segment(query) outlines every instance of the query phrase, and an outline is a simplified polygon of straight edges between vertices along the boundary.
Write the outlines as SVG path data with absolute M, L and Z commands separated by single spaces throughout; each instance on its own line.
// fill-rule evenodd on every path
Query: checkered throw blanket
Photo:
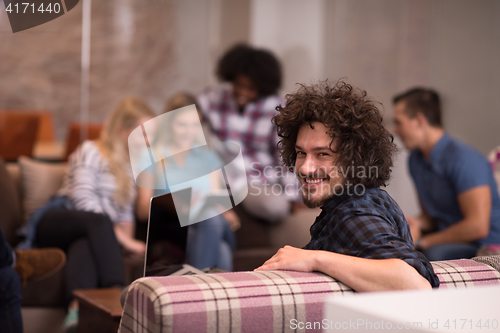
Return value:
M 322 321 L 323 317 L 323 300 L 333 294 L 341 296 L 345 293 L 352 293 L 352 289 L 328 276 L 320 273 L 309 273 L 289 271 L 265 271 L 263 272 L 241 272 L 186 276 L 154 277 L 138 279 L 131 285 L 125 304 L 119 332 L 124 333 L 134 332 L 138 333 L 183 332 L 291 332 L 290 319 L 296 319 L 302 322 Z M 441 282 L 440 288 L 469 287 L 484 285 L 500 284 L 500 273 L 493 266 L 500 267 L 500 256 L 448 261 L 432 262 L 435 271 Z

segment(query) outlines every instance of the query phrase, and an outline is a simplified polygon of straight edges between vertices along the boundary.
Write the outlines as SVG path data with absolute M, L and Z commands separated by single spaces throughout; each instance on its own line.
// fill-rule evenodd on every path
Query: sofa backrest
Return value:
M 261 271 L 257 272 L 242 272 L 187 276 L 151 277 L 138 279 L 129 287 L 119 332 L 124 333 L 134 332 L 137 327 L 149 332 L 230 332 L 234 331 L 275 332 L 289 331 L 290 320 L 295 319 L 304 322 L 320 322 L 323 317 L 323 301 L 327 296 L 336 295 L 341 296 L 346 293 L 353 293 L 352 289 L 325 274 L 288 271 Z M 500 272 L 493 267 L 500 267 L 500 256 L 494 257 L 431 262 L 441 283 L 440 288 L 450 288 L 471 287 L 500 284 Z
M 20 174 L 22 193 L 22 202 L 24 217 L 26 220 L 31 214 L 31 213 L 49 201 L 52 196 L 58 191 L 62 184 L 65 175 L 67 171 L 67 163 L 51 163 L 36 160 L 23 156 L 18 159 L 18 163 L 20 168 Z

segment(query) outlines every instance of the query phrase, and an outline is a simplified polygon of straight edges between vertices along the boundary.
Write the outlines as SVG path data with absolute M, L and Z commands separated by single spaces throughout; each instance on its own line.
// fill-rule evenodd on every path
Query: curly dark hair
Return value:
M 245 75 L 254 83 L 258 90 L 260 96 L 264 97 L 269 95 L 276 94 L 281 84 L 282 76 L 281 67 L 279 62 L 275 56 L 270 52 L 266 50 L 253 48 L 243 44 L 238 44 L 225 53 L 218 63 L 216 72 L 219 79 L 223 81 L 233 82 L 239 75 Z
M 278 114 L 273 118 L 273 123 L 277 126 L 279 138 L 278 149 L 285 165 L 290 168 L 294 166 L 296 158 L 295 146 L 299 130 L 303 125 L 307 124 L 313 128 L 312 123 L 317 121 L 322 123 L 329 130 L 328 134 L 332 137 L 331 143 L 338 139 L 337 151 L 338 157 L 336 166 L 345 168 L 351 166 L 359 170 L 359 166 L 364 168 L 366 176 L 358 177 L 358 172 L 353 173 L 347 172 L 344 181 L 349 181 L 351 185 L 362 184 L 367 188 L 371 188 L 388 185 L 393 164 L 392 157 L 398 151 L 393 141 L 393 137 L 384 126 L 382 117 L 374 102 L 367 98 L 366 91 L 357 89 L 340 80 L 333 86 L 327 81 L 309 86 L 302 85 L 297 92 L 286 95 L 286 105 L 277 107 Z M 375 167 L 377 171 L 374 175 L 365 171 Z

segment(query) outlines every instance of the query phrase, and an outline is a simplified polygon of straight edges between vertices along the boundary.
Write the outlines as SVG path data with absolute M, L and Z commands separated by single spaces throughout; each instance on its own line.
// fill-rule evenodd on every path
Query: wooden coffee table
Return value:
M 122 307 L 120 303 L 121 290 L 117 288 L 103 288 L 101 289 L 84 289 L 76 290 L 72 293 L 79 303 L 79 314 L 78 333 L 85 333 L 89 332 L 96 333 L 117 333 L 122 313 Z

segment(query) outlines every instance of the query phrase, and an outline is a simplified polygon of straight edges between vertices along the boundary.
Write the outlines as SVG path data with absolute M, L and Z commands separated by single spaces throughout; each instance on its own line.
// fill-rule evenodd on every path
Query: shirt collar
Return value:
M 321 206 L 322 212 L 326 212 L 331 211 L 341 204 L 348 196 L 347 191 L 344 191 L 343 193 L 339 195 L 335 195 L 329 199 Z

